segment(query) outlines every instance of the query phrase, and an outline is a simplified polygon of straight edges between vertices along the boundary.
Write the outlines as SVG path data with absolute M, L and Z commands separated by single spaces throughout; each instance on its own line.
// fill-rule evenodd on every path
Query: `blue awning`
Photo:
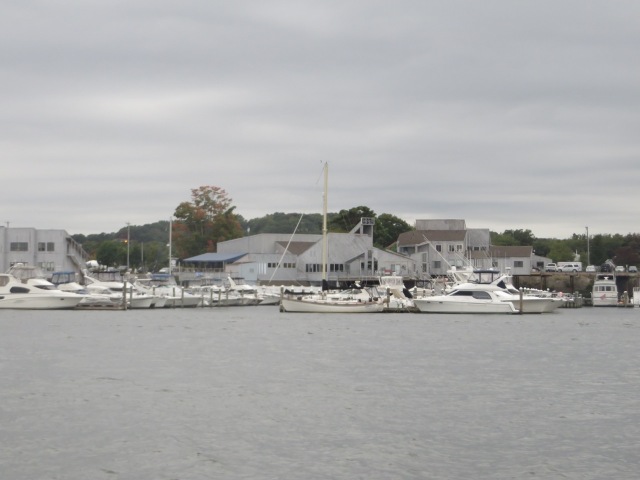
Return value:
M 184 259 L 183 262 L 190 263 L 232 263 L 242 257 L 246 255 L 246 253 L 207 253 Z

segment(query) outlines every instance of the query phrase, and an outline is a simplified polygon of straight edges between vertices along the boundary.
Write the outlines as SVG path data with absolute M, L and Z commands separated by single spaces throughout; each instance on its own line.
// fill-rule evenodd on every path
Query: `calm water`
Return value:
M 636 479 L 640 470 L 640 309 L 576 309 L 539 316 L 450 316 L 415 314 L 339 315 L 285 314 L 272 307 L 112 312 L 0 312 L 0 470 L 2 480 L 70 479 L 87 480 L 113 479 L 570 479 Z

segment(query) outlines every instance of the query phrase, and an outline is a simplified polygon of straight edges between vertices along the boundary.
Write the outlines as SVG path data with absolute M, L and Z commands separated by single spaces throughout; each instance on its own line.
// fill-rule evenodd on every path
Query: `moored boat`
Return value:
M 503 300 L 494 290 L 487 289 L 485 286 L 477 284 L 464 284 L 455 288 L 450 292 L 444 295 L 436 295 L 429 297 L 415 298 L 414 303 L 417 309 L 422 313 L 442 313 L 463 314 L 476 313 L 489 314 L 512 314 L 518 312 L 512 302 Z
M 5 273 L 0 275 L 0 309 L 35 309 L 39 310 L 48 309 L 73 309 L 79 304 L 83 296 L 68 292 L 64 292 L 56 288 L 51 284 L 45 288 L 41 284 L 40 286 L 27 283 L 19 280 L 11 274 Z
M 614 273 L 597 274 L 592 289 L 592 304 L 595 307 L 610 306 L 617 306 L 619 301 L 618 290 Z
M 323 208 L 322 263 L 322 273 L 323 293 L 315 295 L 307 295 L 283 294 L 280 303 L 281 312 L 328 313 L 364 313 L 383 312 L 383 301 L 378 298 L 374 299 L 371 295 L 367 293 L 369 298 L 364 298 L 359 295 L 355 297 L 344 292 L 328 292 L 326 288 L 327 282 L 327 263 L 328 258 L 327 249 L 327 204 L 328 182 L 328 165 L 326 162 L 323 169 L 324 183 Z
M 284 312 L 315 313 L 377 313 L 383 311 L 384 306 L 381 300 L 373 300 L 367 301 L 350 298 L 340 299 L 333 297 L 329 298 L 321 295 L 310 295 L 308 296 L 285 296 L 281 299 L 280 310 Z

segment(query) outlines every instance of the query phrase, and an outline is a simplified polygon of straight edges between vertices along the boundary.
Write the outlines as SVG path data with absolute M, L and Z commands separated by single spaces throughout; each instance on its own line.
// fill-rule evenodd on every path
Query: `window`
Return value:
M 437 252 L 442 252 L 442 245 L 439 244 L 435 246 Z
M 441 267 L 441 261 L 434 261 L 433 264 L 433 268 L 436 269 L 440 269 Z
M 55 270 L 55 262 L 39 262 L 38 267 L 39 265 L 40 269 L 46 272 L 51 272 Z
M 456 247 L 456 251 L 458 252 L 462 252 L 463 250 L 463 245 L 461 244 L 457 244 Z
M 54 252 L 55 250 L 55 243 L 53 242 L 38 242 L 38 252 L 46 252 L 44 251 L 50 252 Z
M 473 292 L 473 298 L 483 300 L 491 300 L 491 297 L 489 293 L 485 291 L 477 291 Z
M 524 262 L 522 261 L 516 261 L 518 260 L 514 261 L 514 268 L 520 268 L 524 267 Z
M 455 252 L 455 246 L 453 244 L 449 244 L 451 245 L 448 245 L 448 252 L 452 253 Z
M 10 245 L 10 251 L 14 252 L 19 251 L 28 251 L 28 242 L 11 242 Z

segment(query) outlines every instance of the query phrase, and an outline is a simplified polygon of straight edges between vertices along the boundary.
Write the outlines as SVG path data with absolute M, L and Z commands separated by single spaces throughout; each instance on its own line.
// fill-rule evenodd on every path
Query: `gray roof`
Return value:
M 287 249 L 287 251 L 295 255 L 300 255 L 319 242 L 314 242 L 294 241 L 290 242 L 282 241 L 275 242 L 284 249 Z M 288 242 L 289 244 L 287 248 Z
M 211 253 L 206 253 L 185 259 L 184 258 L 184 262 L 197 263 L 205 263 L 220 262 L 229 263 L 233 262 L 242 257 L 246 255 L 246 253 L 223 253 L 209 252 Z
M 398 244 L 402 246 L 407 245 L 418 245 L 430 242 L 457 241 L 464 241 L 466 234 L 466 230 L 432 230 L 428 231 L 422 230 L 403 232 L 398 239 Z

